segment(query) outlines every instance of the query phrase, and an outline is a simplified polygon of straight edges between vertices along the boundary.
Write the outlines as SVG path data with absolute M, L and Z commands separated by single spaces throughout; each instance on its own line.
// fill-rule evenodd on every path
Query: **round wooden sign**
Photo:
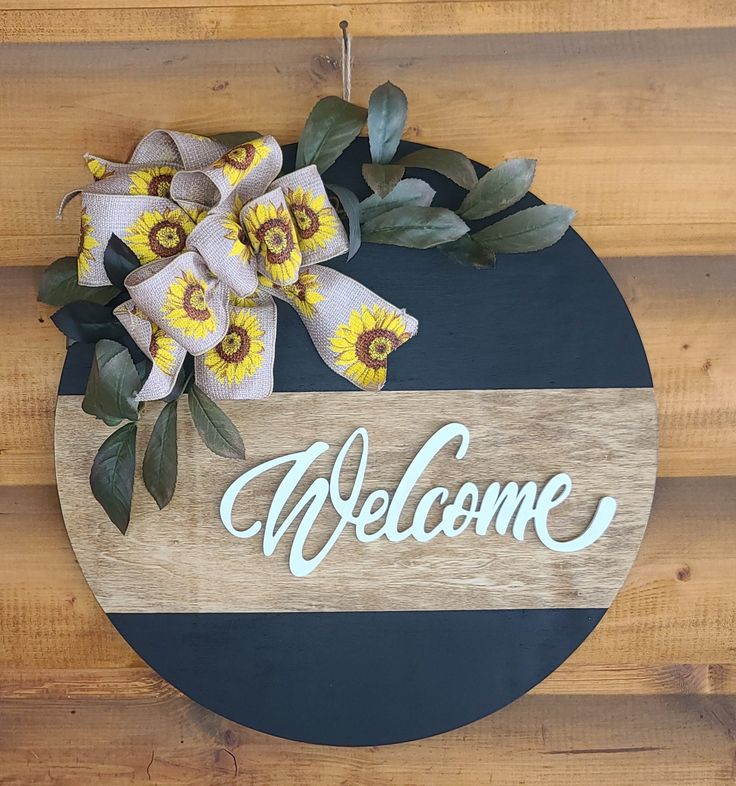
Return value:
M 179 420 L 179 477 L 174 501 L 161 512 L 137 480 L 131 524 L 125 537 L 109 522 L 89 490 L 89 467 L 109 429 L 79 408 L 94 348 L 80 344 L 70 346 L 60 386 L 55 445 L 59 493 L 68 533 L 90 587 L 117 629 L 148 664 L 193 700 L 245 726 L 296 740 L 343 745 L 387 744 L 429 736 L 477 720 L 522 695 L 561 664 L 599 622 L 627 575 L 647 523 L 656 473 L 657 433 L 655 405 L 646 355 L 627 307 L 604 267 L 580 237 L 570 230 L 560 243 L 540 253 L 500 258 L 495 270 L 459 267 L 437 250 L 421 251 L 366 244 L 352 261 L 329 262 L 419 318 L 419 334 L 391 356 L 387 387 L 379 394 L 360 392 L 321 363 L 295 312 L 279 303 L 274 395 L 263 401 L 221 403 L 246 440 L 245 462 L 217 458 L 203 447 L 182 405 Z M 369 159 L 366 141 L 358 139 L 324 178 L 361 192 L 360 163 Z M 446 179 L 422 172 L 437 190 L 436 204 L 457 207 L 463 192 Z M 153 404 L 139 427 L 139 451 L 144 448 L 160 404 Z M 517 209 L 540 202 L 530 195 Z

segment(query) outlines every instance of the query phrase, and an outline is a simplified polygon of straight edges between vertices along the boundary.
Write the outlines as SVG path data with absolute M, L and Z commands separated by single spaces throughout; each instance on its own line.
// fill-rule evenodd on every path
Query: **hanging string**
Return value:
M 341 57 L 342 72 L 343 99 L 350 102 L 351 92 L 352 64 L 352 56 L 351 37 L 348 31 L 348 21 L 342 20 L 339 25 L 342 31 L 342 59 Z

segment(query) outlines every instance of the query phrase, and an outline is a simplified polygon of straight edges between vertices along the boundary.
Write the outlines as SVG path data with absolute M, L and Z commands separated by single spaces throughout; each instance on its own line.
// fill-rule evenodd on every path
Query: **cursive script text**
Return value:
M 291 496 L 315 460 L 329 449 L 328 443 L 317 441 L 307 449 L 269 460 L 249 470 L 232 483 L 221 500 L 220 515 L 226 530 L 238 538 L 251 538 L 263 531 L 263 554 L 271 556 L 285 533 L 297 522 L 289 557 L 289 568 L 295 576 L 307 576 L 324 560 L 346 528 L 350 527 L 360 542 L 371 543 L 382 537 L 395 543 L 411 538 L 426 543 L 441 534 L 453 539 L 472 527 L 476 535 L 485 536 L 492 526 L 497 535 L 510 535 L 522 542 L 530 523 L 543 546 L 555 552 L 575 552 L 589 547 L 601 537 L 612 521 L 616 511 L 616 499 L 607 496 L 600 499 L 594 514 L 581 534 L 569 540 L 556 540 L 549 531 L 547 515 L 569 497 L 573 482 L 567 473 L 553 475 L 540 489 L 535 482 L 491 483 L 482 495 L 474 482 L 464 482 L 452 500 L 446 487 L 438 486 L 424 493 L 415 506 L 410 526 L 399 530 L 399 523 L 411 493 L 434 458 L 453 440 L 459 440 L 454 457 L 460 461 L 467 453 L 471 437 L 467 427 L 460 423 L 450 423 L 437 430 L 417 453 L 392 494 L 383 488 L 372 491 L 361 504 L 360 499 L 368 462 L 369 437 L 365 428 L 357 428 L 340 449 L 329 477 L 316 477 L 297 501 L 288 508 Z M 232 512 L 237 496 L 251 481 L 283 465 L 290 465 L 273 497 L 265 522 L 255 521 L 245 529 L 236 529 L 232 522 Z M 340 521 L 317 552 L 307 559 L 304 554 L 308 537 L 328 498 Z M 358 466 L 346 497 L 340 494 L 346 458 L 357 441 Z M 427 530 L 427 517 L 436 507 L 442 511 L 439 523 Z

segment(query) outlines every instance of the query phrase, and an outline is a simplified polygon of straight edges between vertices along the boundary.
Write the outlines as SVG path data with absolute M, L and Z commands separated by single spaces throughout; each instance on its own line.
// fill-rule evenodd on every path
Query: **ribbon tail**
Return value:
M 69 203 L 77 196 L 82 193 L 82 189 L 76 189 L 67 193 L 63 196 L 61 201 L 57 210 L 56 219 L 60 221 L 63 217 L 64 211 Z
M 137 397 L 138 401 L 149 401 L 165 398 L 173 389 L 187 354 L 185 349 L 159 327 L 144 316 L 135 306 L 131 299 L 113 309 L 115 315 L 131 336 L 136 344 L 152 363 L 151 369 Z
M 207 352 L 195 358 L 195 382 L 210 398 L 218 400 L 253 400 L 266 398 L 272 393 L 277 321 L 276 305 L 269 293 L 260 291 L 252 296 L 242 298 L 230 295 L 229 331 L 218 344 Z
M 295 285 L 273 288 L 273 295 L 285 301 L 296 309 L 306 328 L 318 353 L 329 368 L 361 389 L 377 391 L 383 388 L 387 378 L 388 356 L 417 333 L 419 321 L 382 298 L 356 281 L 328 267 L 315 265 L 302 272 Z

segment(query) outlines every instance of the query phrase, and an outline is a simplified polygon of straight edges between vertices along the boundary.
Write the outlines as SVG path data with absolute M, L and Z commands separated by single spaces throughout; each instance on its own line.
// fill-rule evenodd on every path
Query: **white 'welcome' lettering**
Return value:
M 511 527 L 511 536 L 521 542 L 530 523 L 542 544 L 552 551 L 569 553 L 585 549 L 602 537 L 616 513 L 616 500 L 607 496 L 600 499 L 595 513 L 581 534 L 569 540 L 559 542 L 551 535 L 548 525 L 548 514 L 567 499 L 572 489 L 572 480 L 565 472 L 554 475 L 538 490 L 536 482 L 491 483 L 481 497 L 477 485 L 465 482 L 451 502 L 449 489 L 440 486 L 427 491 L 415 505 L 410 526 L 400 530 L 399 524 L 412 491 L 435 456 L 453 440 L 459 440 L 454 457 L 460 461 L 466 456 L 470 440 L 469 430 L 462 423 L 450 423 L 433 434 L 415 456 L 392 495 L 385 489 L 374 490 L 359 504 L 368 462 L 369 437 L 365 428 L 357 428 L 340 449 L 329 478 L 317 477 L 299 499 L 288 509 L 289 499 L 315 460 L 330 448 L 326 442 L 318 441 L 306 449 L 264 462 L 240 476 L 226 491 L 220 505 L 221 520 L 228 532 L 239 538 L 252 538 L 263 530 L 263 554 L 271 556 L 287 530 L 298 520 L 290 552 L 289 567 L 294 576 L 307 576 L 325 559 L 348 525 L 360 542 L 371 543 L 382 537 L 395 543 L 411 538 L 426 543 L 441 534 L 455 538 L 473 525 L 476 535 L 485 536 L 492 524 L 497 535 L 506 535 Z M 236 529 L 232 522 L 233 507 L 238 494 L 254 479 L 284 464 L 291 464 L 275 493 L 265 522 L 257 521 L 245 529 Z M 305 546 L 313 526 L 328 499 L 340 518 L 332 533 L 313 557 L 304 557 Z M 358 439 L 361 445 L 358 466 L 347 497 L 341 497 L 340 487 L 346 485 L 343 470 L 346 458 Z M 426 527 L 428 515 L 436 505 L 442 511 L 439 523 L 429 531 Z M 382 520 L 381 526 L 370 528 Z

